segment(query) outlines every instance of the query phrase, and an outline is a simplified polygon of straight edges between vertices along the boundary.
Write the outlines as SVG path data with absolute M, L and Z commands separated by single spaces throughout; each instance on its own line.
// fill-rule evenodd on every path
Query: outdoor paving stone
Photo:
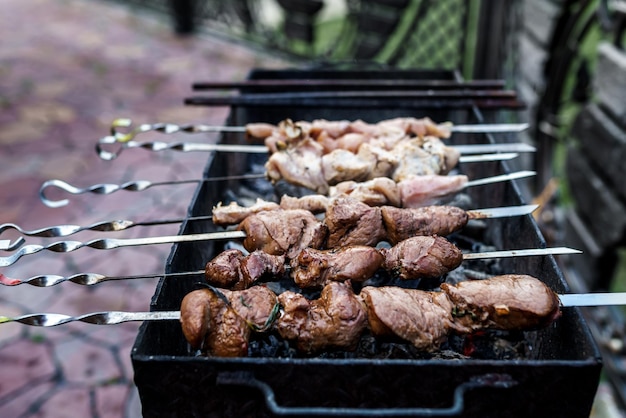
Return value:
M 4 401 L 8 397 L 13 396 L 14 392 L 29 385 L 33 382 L 49 379 L 55 374 L 56 368 L 48 345 L 31 341 L 26 339 L 22 339 L 10 344 L 2 347 L 0 351 L 0 370 L 2 370 L 2 379 L 0 382 L 0 401 Z
M 118 418 L 124 415 L 126 407 L 126 403 L 130 392 L 130 384 L 111 384 L 99 387 L 95 390 L 95 407 L 98 414 L 99 418 Z
M 61 390 L 56 390 L 54 394 L 42 404 L 38 410 L 33 412 L 29 417 L 36 418 L 57 418 L 80 417 L 87 417 L 94 416 L 91 405 L 91 390 L 87 388 L 74 387 Z
M 113 381 L 124 376 L 110 348 L 93 344 L 88 340 L 80 338 L 72 338 L 70 340 L 58 343 L 54 348 L 56 359 L 60 363 L 64 378 L 69 382 L 83 384 L 90 386 Z
M 24 326 L 19 323 L 6 323 L 0 325 L 0 349 L 4 346 L 9 342 L 21 336 L 24 330 Z M 15 307 L 2 304 L 2 309 L 0 315 L 10 317 L 14 317 L 22 314 L 23 312 Z
M 34 381 L 20 393 L 10 397 L 6 402 L 0 404 L 0 416 L 5 417 L 16 417 L 31 416 L 31 409 L 37 402 L 54 388 L 55 384 L 54 382 L 48 381 L 40 383 Z

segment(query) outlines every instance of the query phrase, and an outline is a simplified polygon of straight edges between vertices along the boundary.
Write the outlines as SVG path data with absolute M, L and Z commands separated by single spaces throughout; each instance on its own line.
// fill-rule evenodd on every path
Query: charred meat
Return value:
M 459 266 L 463 260 L 463 256 L 459 248 L 442 237 L 434 236 L 417 236 L 405 240 L 388 249 L 384 248 L 380 250 L 385 258 L 384 264 L 384 268 L 392 273 L 402 279 L 414 279 L 432 277 L 440 277 Z
M 295 342 L 298 349 L 306 353 L 316 352 L 324 349 L 337 348 L 350 350 L 355 348 L 366 325 L 367 321 L 365 310 L 359 299 L 354 294 L 350 285 L 346 283 L 332 282 L 323 288 L 319 299 L 311 301 L 307 299 L 301 294 L 287 291 L 278 296 L 279 301 L 283 308 L 283 313 L 276 323 L 276 328 L 281 337 Z
M 238 249 L 230 249 L 222 252 L 206 264 L 205 269 L 205 277 L 208 284 L 222 288 L 227 288 L 233 290 L 240 290 L 248 288 L 266 277 L 279 277 L 285 273 L 285 259 L 284 255 L 272 255 L 258 250 L 253 252 L 246 256 Z
M 268 289 L 260 286 L 256 286 L 249 289 L 240 291 L 232 291 L 224 290 L 219 293 L 210 289 L 202 289 L 191 292 L 184 297 L 181 306 L 181 323 L 184 336 L 192 348 L 201 350 L 211 355 L 222 357 L 238 357 L 247 355 L 248 343 L 252 328 L 263 329 L 271 319 L 277 303 L 276 295 Z
M 351 246 L 332 250 L 317 250 L 308 248 L 303 250 L 297 257 L 291 260 L 292 276 L 295 283 L 302 288 L 322 286 L 331 281 L 345 281 L 362 282 L 373 276 L 382 265 L 384 259 L 382 255 L 377 249 L 367 246 Z

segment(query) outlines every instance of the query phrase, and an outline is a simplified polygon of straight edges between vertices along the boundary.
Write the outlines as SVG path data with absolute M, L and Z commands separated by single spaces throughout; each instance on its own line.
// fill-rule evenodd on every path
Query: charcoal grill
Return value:
M 578 309 L 565 307 L 562 317 L 550 327 L 522 335 L 528 343 L 524 356 L 513 360 L 494 357 L 362 358 L 350 354 L 320 355 L 312 357 L 277 357 L 266 355 L 243 358 L 215 358 L 198 356 L 189 350 L 178 324 L 168 321 L 143 323 L 131 355 L 144 416 L 149 417 L 172 416 L 489 416 L 589 416 L 599 379 L 601 364 L 599 351 Z M 307 90 L 291 86 L 288 95 L 262 98 L 268 103 L 264 107 L 256 94 L 265 94 L 267 89 L 245 85 L 236 99 L 209 100 L 189 99 L 189 104 L 232 105 L 227 124 L 236 125 L 261 121 L 276 123 L 286 118 L 295 120 L 330 119 L 361 119 L 371 122 L 398 116 L 428 116 L 437 121 L 453 120 L 457 123 L 484 123 L 491 113 L 520 105 L 513 96 L 502 100 L 465 97 L 441 93 L 442 89 L 434 89 L 431 99 L 397 95 L 395 100 L 364 95 L 333 102 L 329 96 L 307 97 Z M 253 70 L 248 80 L 288 80 L 292 79 L 343 80 L 353 78 L 375 80 L 417 80 L 435 85 L 435 79 L 459 84 L 451 91 L 472 91 L 454 71 L 385 71 Z M 482 232 L 484 241 L 501 249 L 545 247 L 544 239 L 531 216 L 490 220 Z M 502 259 L 501 268 L 508 273 L 524 273 L 539 277 L 557 292 L 566 292 L 567 286 L 557 264 L 551 256 Z M 222 242 L 174 244 L 166 266 L 167 273 L 200 269 L 224 247 Z M 518 184 L 509 182 L 469 189 L 468 194 L 477 208 L 523 204 Z M 263 156 L 216 153 L 210 155 L 203 176 L 208 177 L 242 174 L 262 165 Z M 208 182 L 199 184 L 189 208 L 189 216 L 208 214 L 214 205 L 227 199 L 241 185 L 236 182 Z M 182 299 L 202 277 L 163 280 L 158 283 L 151 305 L 152 310 L 178 310 Z M 507 163 L 491 163 L 466 165 L 462 171 L 472 179 L 508 172 Z M 184 222 L 180 232 L 188 234 L 215 230 L 215 226 L 208 222 Z M 454 134 L 452 144 L 494 142 L 490 136 Z M 240 143 L 241 136 L 223 133 L 222 143 Z M 326 92 L 335 91 L 336 87 L 329 87 Z

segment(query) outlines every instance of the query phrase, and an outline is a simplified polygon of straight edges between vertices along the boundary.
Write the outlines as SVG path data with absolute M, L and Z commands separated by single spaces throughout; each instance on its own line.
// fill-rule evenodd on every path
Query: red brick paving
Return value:
M 141 15 L 113 2 L 3 0 L 0 4 L 0 160 L 0 223 L 14 223 L 28 230 L 62 224 L 86 225 L 94 222 L 127 219 L 136 221 L 184 217 L 196 185 L 155 187 L 143 192 L 119 192 L 106 196 L 91 194 L 74 196 L 49 188 L 48 198 L 70 198 L 69 206 L 51 209 L 39 202 L 39 188 L 47 179 L 60 179 L 78 187 L 138 180 L 160 181 L 199 178 L 207 161 L 207 154 L 127 150 L 114 161 L 102 161 L 93 150 L 97 139 L 106 135 L 114 118 L 130 117 L 137 123 L 171 122 L 223 124 L 229 109 L 185 107 L 182 100 L 191 93 L 191 82 L 202 80 L 242 80 L 252 67 L 284 66 L 268 56 L 206 37 L 176 37 L 169 22 Z M 133 380 L 130 352 L 139 326 L 138 322 L 106 327 L 75 323 L 52 328 L 31 327 L 19 324 L 0 324 L 0 417 L 66 417 L 133 418 L 141 415 L 141 407 Z M 100 283 L 90 287 L 64 283 L 48 289 L 30 286 L 0 287 L 0 315 L 14 316 L 27 313 L 50 312 L 75 315 L 102 310 L 147 310 L 156 285 L 156 279 Z M 68 275 L 91 272 L 115 276 L 163 272 L 170 244 L 151 247 L 133 247 L 108 251 L 85 248 L 64 255 L 47 251 L 24 257 L 12 266 L 0 269 L 8 277 L 23 279 L 40 274 Z M 135 227 L 123 232 L 105 234 L 87 231 L 63 239 L 27 238 L 27 244 L 45 244 L 66 239 L 83 241 L 103 237 L 121 238 L 177 234 L 179 224 L 157 227 Z M 216 136 L 156 133 L 143 135 L 143 140 L 212 140 Z M 7 230 L 0 239 L 16 239 L 20 234 Z

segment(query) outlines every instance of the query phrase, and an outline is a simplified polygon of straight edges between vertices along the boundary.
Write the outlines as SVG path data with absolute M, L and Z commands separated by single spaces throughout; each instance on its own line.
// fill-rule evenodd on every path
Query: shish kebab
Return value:
M 265 146 L 225 144 L 212 144 L 183 142 L 167 143 L 158 141 L 150 142 L 137 142 L 133 140 L 137 135 L 153 131 L 168 134 L 179 132 L 194 133 L 222 132 L 243 133 L 250 139 L 264 140 L 285 126 L 285 120 L 277 125 L 265 123 L 252 123 L 242 126 L 179 125 L 168 123 L 142 124 L 128 132 L 120 132 L 118 128 L 131 128 L 132 120 L 125 118 L 120 118 L 113 121 L 111 128 L 111 135 L 100 139 L 95 148 L 102 159 L 109 160 L 116 159 L 124 148 L 142 148 L 154 151 L 160 151 L 168 149 L 185 152 L 202 151 L 261 153 L 273 152 L 275 141 Z M 348 134 L 352 137 L 351 144 L 355 143 L 355 134 L 367 134 L 371 139 L 377 126 L 393 128 L 402 135 L 424 136 L 429 135 L 447 138 L 453 132 L 474 133 L 495 133 L 520 132 L 528 128 L 528 124 L 457 125 L 447 124 L 438 125 L 427 118 L 420 119 L 412 118 L 397 118 L 373 124 L 368 124 L 362 121 L 333 121 L 293 122 L 289 121 L 291 126 L 311 125 L 314 129 L 313 134 L 323 132 L 325 137 L 329 138 L 327 127 L 332 128 L 331 132 Z M 461 146 L 454 147 L 462 154 L 474 154 L 492 152 L 532 152 L 535 148 L 523 143 L 515 144 L 505 143 L 503 144 L 485 144 Z M 104 150 L 103 145 L 122 144 L 116 151 Z M 344 128 L 338 131 L 337 126 Z M 290 129 L 291 134 L 297 131 Z
M 99 325 L 109 325 L 132 321 L 176 320 L 181 323 L 185 337 L 193 348 L 200 349 L 213 355 L 232 356 L 247 355 L 247 342 L 251 333 L 275 330 L 286 339 L 294 341 L 302 351 L 313 351 L 331 347 L 350 348 L 368 328 L 373 335 L 388 338 L 392 336 L 408 342 L 424 350 L 435 351 L 451 332 L 464 334 L 486 329 L 517 330 L 532 330 L 548 326 L 559 318 L 563 307 L 614 305 L 626 305 L 626 293 L 557 294 L 541 281 L 529 275 L 502 275 L 483 280 L 468 280 L 455 285 L 441 284 L 441 292 L 393 287 L 364 287 L 357 296 L 346 283 L 332 283 L 326 286 L 320 298 L 310 301 L 293 292 L 283 292 L 279 297 L 264 286 L 257 286 L 241 291 L 202 289 L 187 293 L 179 311 L 125 312 L 120 311 L 98 312 L 76 316 L 48 313 L 30 314 L 14 317 L 0 316 L 0 323 L 18 322 L 26 325 L 49 327 L 76 321 Z M 223 340 L 230 330 L 232 338 Z
M 329 149 L 330 146 L 306 134 L 302 134 L 303 128 L 296 129 L 280 129 L 288 133 L 268 137 L 266 142 L 273 151 L 265 165 L 267 177 L 273 184 L 281 180 L 324 194 L 328 192 L 329 187 L 345 181 L 363 181 L 381 177 L 388 177 L 398 182 L 414 176 L 447 174 L 460 162 L 479 162 L 509 159 L 516 157 L 514 153 L 462 157 L 458 150 L 447 146 L 438 138 L 432 137 L 404 139 L 395 137 L 386 137 L 364 143 L 353 140 L 343 142 L 340 148 Z M 293 130 L 300 133 L 289 133 Z
M 520 171 L 507 174 L 494 176 L 470 181 L 466 175 L 444 176 L 440 175 L 422 176 L 415 176 L 391 186 L 398 190 L 394 193 L 402 193 L 406 196 L 413 196 L 404 200 L 409 202 L 420 196 L 429 196 L 429 187 L 437 199 L 445 195 L 458 192 L 468 187 L 490 184 L 529 177 L 537 174 L 532 171 Z M 213 177 L 201 179 L 153 182 L 142 180 L 131 181 L 121 184 L 112 184 L 108 183 L 92 185 L 84 188 L 79 188 L 59 179 L 54 179 L 44 182 L 40 188 L 39 193 L 41 201 L 47 206 L 55 208 L 65 206 L 70 202 L 66 199 L 56 200 L 49 199 L 46 195 L 46 190 L 53 187 L 58 188 L 74 195 L 89 193 L 107 195 L 121 190 L 139 192 L 155 186 L 173 185 L 243 179 L 258 179 L 265 178 L 265 174 L 247 174 L 238 176 Z M 344 182 L 337 185 L 335 190 L 340 193 L 345 191 L 339 190 L 340 186 L 347 186 L 346 190 L 356 188 L 373 186 L 374 190 L 379 187 L 375 184 L 381 180 L 374 179 L 369 183 Z M 418 202 L 424 202 L 420 198 Z M 429 203 L 421 203 L 422 206 Z
M 7 257 L 0 257 L 0 268 L 14 264 L 23 256 L 37 253 L 44 250 L 56 252 L 70 252 L 86 247 L 98 249 L 111 249 L 130 246 L 202 241 L 220 239 L 243 239 L 243 245 L 249 252 L 259 249 L 272 254 L 286 254 L 289 258 L 295 255 L 301 250 L 308 247 L 329 249 L 349 245 L 376 245 L 380 239 L 394 239 L 387 236 L 379 210 L 363 204 L 362 213 L 352 217 L 352 228 L 345 229 L 350 219 L 338 204 L 338 216 L 328 215 L 321 221 L 310 212 L 305 210 L 281 210 L 260 212 L 246 217 L 235 231 L 214 232 L 194 234 L 128 239 L 97 239 L 83 243 L 78 241 L 61 241 L 44 246 L 40 245 L 26 245 Z M 579 251 L 560 247 L 554 248 L 502 251 L 468 254 L 463 258 L 487 258 L 574 253 Z

